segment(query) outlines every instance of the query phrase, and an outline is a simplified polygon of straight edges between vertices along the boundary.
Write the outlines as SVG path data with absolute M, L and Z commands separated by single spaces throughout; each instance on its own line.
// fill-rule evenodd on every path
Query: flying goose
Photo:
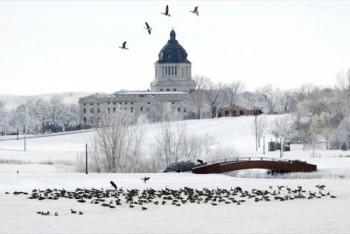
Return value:
M 148 33 L 151 34 L 151 31 L 152 29 L 146 21 L 145 23 L 146 27 L 144 28 L 147 29 Z
M 197 14 L 195 15 L 199 16 L 198 10 L 198 6 L 196 6 L 193 11 L 189 11 L 192 13 Z
M 166 7 L 166 8 L 164 13 L 163 12 L 160 14 L 164 14 L 165 16 L 170 16 L 168 17 L 172 16 L 169 14 L 169 8 L 167 4 Z
M 127 44 L 126 40 L 125 43 L 124 41 L 121 47 L 118 48 L 124 49 L 128 49 L 126 46 L 126 42 Z

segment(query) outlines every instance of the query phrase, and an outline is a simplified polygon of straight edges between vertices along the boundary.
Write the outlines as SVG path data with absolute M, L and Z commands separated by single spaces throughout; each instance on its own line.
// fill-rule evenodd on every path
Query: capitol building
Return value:
M 191 75 L 191 63 L 187 58 L 188 56 L 186 50 L 180 45 L 176 39 L 176 34 L 174 30 L 171 30 L 169 40 L 160 51 L 158 55 L 158 59 L 155 63 L 155 76 L 150 85 L 150 89 L 143 91 L 120 91 L 110 94 L 94 94 L 79 98 L 79 113 L 80 121 L 87 125 L 95 126 L 100 121 L 103 115 L 111 114 L 121 110 L 131 113 L 136 117 L 140 115 L 144 114 L 155 121 L 160 121 L 156 113 L 160 111 L 165 107 L 172 111 L 178 116 L 185 118 L 188 114 L 184 103 L 189 99 L 189 93 L 195 89 L 196 84 Z

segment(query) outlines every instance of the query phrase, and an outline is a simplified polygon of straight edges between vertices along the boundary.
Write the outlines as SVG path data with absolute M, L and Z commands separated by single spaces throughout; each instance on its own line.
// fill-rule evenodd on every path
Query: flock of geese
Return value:
M 26 195 L 28 199 L 34 199 L 39 201 L 46 200 L 70 199 L 80 203 L 87 203 L 111 209 L 117 209 L 119 207 L 139 209 L 144 211 L 152 207 L 169 205 L 179 207 L 188 204 L 205 204 L 213 206 L 226 205 L 240 205 L 246 202 L 252 201 L 256 202 L 287 201 L 302 199 L 318 199 L 326 197 L 335 198 L 337 197 L 325 191 L 325 185 L 316 185 L 316 191 L 306 191 L 301 185 L 295 188 L 291 188 L 287 186 L 279 186 L 275 187 L 271 186 L 265 190 L 256 189 L 246 190 L 238 186 L 227 189 L 218 188 L 214 189 L 205 188 L 201 189 L 196 189 L 188 187 L 184 187 L 179 189 L 174 189 L 166 188 L 157 190 L 150 188 L 141 190 L 137 189 L 126 189 L 120 188 L 111 180 L 112 188 L 105 189 L 103 188 L 99 189 L 93 188 L 89 189 L 83 188 L 77 188 L 73 191 L 69 191 L 64 189 L 34 189 L 31 193 L 14 191 L 13 195 Z M 37 214 L 46 216 L 51 215 L 50 211 L 38 211 Z M 83 212 L 70 209 L 70 214 L 76 214 L 83 215 Z M 141 178 L 146 183 L 150 177 L 145 177 Z M 58 211 L 53 215 L 58 216 Z
M 162 14 L 169 17 L 171 16 L 169 12 L 169 7 L 170 6 L 166 5 L 165 12 L 161 12 L 161 14 Z M 148 34 L 151 34 L 152 29 L 148 23 L 146 21 L 145 23 L 146 27 L 144 27 L 148 32 Z M 198 7 L 199 6 L 195 6 L 193 10 L 192 11 L 188 11 L 190 12 L 197 15 L 198 16 L 199 16 Z M 130 49 L 126 47 L 127 40 L 126 42 L 125 40 L 122 44 L 122 46 L 119 46 L 119 48 L 124 49 Z

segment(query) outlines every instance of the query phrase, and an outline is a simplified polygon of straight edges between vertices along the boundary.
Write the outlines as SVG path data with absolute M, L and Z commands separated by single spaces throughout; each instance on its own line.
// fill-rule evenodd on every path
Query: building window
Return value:
M 130 110 L 131 113 L 133 113 L 133 107 L 131 107 Z
M 170 91 L 170 89 L 167 89 L 167 91 Z
M 90 108 L 90 113 L 94 113 L 94 108 Z
M 127 105 L 127 102 L 125 102 L 125 105 Z
M 114 102 L 113 105 L 116 105 L 116 102 Z
M 133 102 L 129 103 L 132 105 L 133 105 Z
M 119 104 L 122 105 L 121 101 Z
M 176 87 L 175 89 L 172 90 L 175 91 L 176 91 Z
M 90 105 L 93 105 L 93 103 L 90 103 Z
M 160 91 L 163 91 L 163 89 L 160 89 Z
M 100 113 L 100 108 L 97 108 L 97 113 Z
M 150 104 L 150 102 L 146 103 L 149 104 Z
M 108 107 L 107 112 L 110 113 L 110 107 Z
M 86 105 L 86 103 L 83 104 Z
M 175 75 L 177 75 L 177 67 L 175 66 L 174 70 L 175 68 Z
M 178 112 L 182 111 L 181 110 L 180 106 L 178 109 Z
M 83 113 L 86 113 L 86 108 L 84 108 L 83 111 Z
M 142 112 L 143 111 L 143 107 L 140 107 L 140 111 Z
M 172 104 L 175 104 L 175 102 L 172 102 Z

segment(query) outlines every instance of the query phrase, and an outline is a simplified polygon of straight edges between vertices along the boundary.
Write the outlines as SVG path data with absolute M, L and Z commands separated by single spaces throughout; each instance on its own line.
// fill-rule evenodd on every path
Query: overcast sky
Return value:
M 154 77 L 154 64 L 158 58 L 158 54 L 169 38 L 170 30 L 174 28 L 178 42 L 185 48 L 192 63 L 192 75 L 205 76 L 216 82 L 242 81 L 249 90 L 269 84 L 282 89 L 297 88 L 304 84 L 314 84 L 333 87 L 336 82 L 336 74 L 350 67 L 350 1 L 114 1 L 0 1 L 0 94 L 28 95 L 61 92 L 102 92 L 111 93 L 121 89 L 134 90 L 147 90 Z M 145 20 L 154 28 L 150 36 L 144 28 Z M 171 17 L 162 16 L 167 3 L 169 6 Z M 198 5 L 199 17 L 188 12 Z M 126 40 L 129 51 L 117 48 Z

